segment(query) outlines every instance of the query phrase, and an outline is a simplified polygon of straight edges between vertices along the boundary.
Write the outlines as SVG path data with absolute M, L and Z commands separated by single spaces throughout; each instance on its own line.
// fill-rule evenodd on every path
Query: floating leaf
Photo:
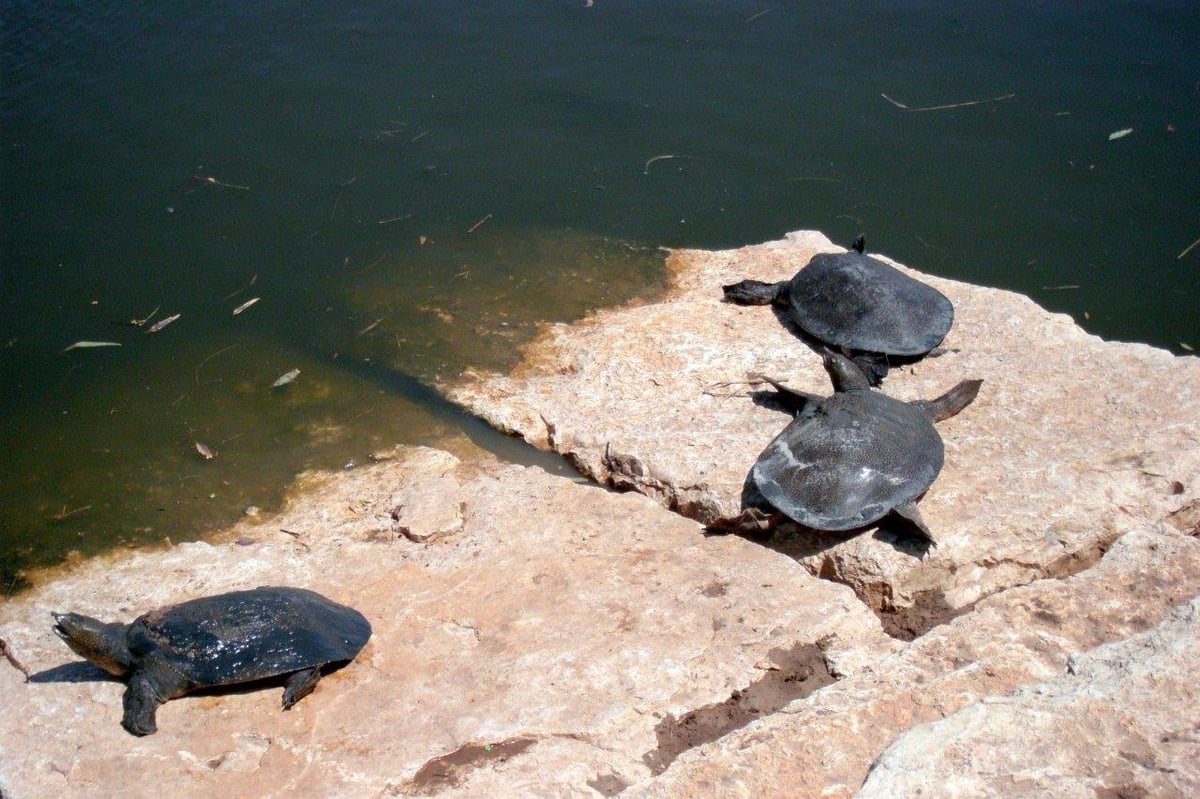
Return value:
M 69 351 L 78 348 L 118 347 L 123 345 L 117 342 L 101 341 L 96 341 L 82 340 L 74 343 L 65 348 L 63 352 Z
M 243 303 L 232 311 L 232 315 L 238 315 L 260 301 L 261 298 L 256 297 Z
M 294 369 L 282 375 L 273 383 L 272 388 L 277 388 L 288 384 L 294 381 L 300 373 L 300 369 Z
M 181 317 L 181 314 L 175 314 L 161 320 L 148 328 L 146 332 L 149 334 L 158 332 Z
M 1132 133 L 1134 128 L 1124 128 L 1126 129 L 1117 130 L 1110 134 L 1108 138 L 1110 141 L 1122 138 Z

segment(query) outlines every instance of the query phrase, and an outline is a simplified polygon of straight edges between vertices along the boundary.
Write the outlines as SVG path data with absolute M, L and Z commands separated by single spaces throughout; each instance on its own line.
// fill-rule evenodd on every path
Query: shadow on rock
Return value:
M 857 536 L 873 531 L 873 537 L 902 553 L 922 560 L 933 546 L 912 522 L 896 514 L 889 514 L 878 521 L 860 528 L 840 531 L 819 530 L 802 525 L 771 506 L 758 489 L 751 469 L 744 480 L 741 498 L 741 516 L 719 520 L 705 528 L 706 535 L 720 535 L 733 534 L 799 560 L 820 554 L 833 547 Z M 763 404 L 767 408 L 773 392 L 756 392 L 764 395 Z
M 29 678 L 29 683 L 76 683 L 101 681 L 112 682 L 122 682 L 120 678 L 116 677 L 87 661 L 72 662 L 31 674 Z

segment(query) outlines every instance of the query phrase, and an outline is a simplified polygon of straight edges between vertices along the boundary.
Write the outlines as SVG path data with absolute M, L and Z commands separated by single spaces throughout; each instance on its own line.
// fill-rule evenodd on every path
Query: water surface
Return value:
M 1200 343 L 1200 247 L 1178 258 L 1200 233 L 1200 7 L 1193 2 L 1056 4 L 701 2 L 275 3 L 3 2 L 0 122 L 0 586 L 19 589 L 26 569 L 120 545 L 195 538 L 236 518 L 249 505 L 271 508 L 294 473 L 305 468 L 339 469 L 398 442 L 429 442 L 464 428 L 488 447 L 506 446 L 421 387 L 439 375 L 510 365 L 539 320 L 565 320 L 660 288 L 663 246 L 734 247 L 813 227 L 844 243 L 865 231 L 870 247 L 930 273 L 1021 291 L 1105 338 L 1146 342 L 1184 354 Z M 78 340 L 116 341 L 121 347 L 63 350 Z M 271 383 L 294 368 L 301 376 L 277 390 Z M 181 318 L 155 334 L 148 326 L 176 313 Z M 509 444 L 506 457 L 533 457 Z M 196 442 L 218 453 L 205 461 Z

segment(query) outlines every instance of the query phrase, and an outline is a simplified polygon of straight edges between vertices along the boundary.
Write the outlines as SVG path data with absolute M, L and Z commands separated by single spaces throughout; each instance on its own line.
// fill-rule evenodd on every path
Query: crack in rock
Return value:
M 669 509 L 685 517 L 707 525 L 717 522 L 721 516 L 719 505 L 706 484 L 681 485 L 675 480 L 658 474 L 635 455 L 616 452 L 607 444 L 601 462 L 606 474 L 595 474 L 583 463 L 566 456 L 580 472 L 597 481 L 620 491 L 635 491 L 656 500 Z
M 787 705 L 835 682 L 820 645 L 798 643 L 787 649 L 772 649 L 768 655 L 774 667 L 760 678 L 744 688 L 735 691 L 724 701 L 694 709 L 678 717 L 668 713 L 655 728 L 658 746 L 643 755 L 643 760 L 654 775 L 662 774 L 681 753 L 698 746 L 713 741 L 758 719 L 778 711 Z
M 912 641 L 934 628 L 972 611 L 978 602 L 997 592 L 989 592 L 966 604 L 953 606 L 942 589 L 931 589 L 917 592 L 898 602 L 892 585 L 885 581 L 862 582 L 846 575 L 832 558 L 823 558 L 817 568 L 805 564 L 817 578 L 849 586 L 862 602 L 874 612 L 888 635 L 900 641 Z M 1079 550 L 1068 552 L 1046 564 L 1012 558 L 987 558 L 968 564 L 988 569 L 1009 564 L 1029 572 L 1029 579 L 1000 586 L 1001 591 L 1045 579 L 1065 579 L 1093 567 L 1121 534 L 1112 531 Z

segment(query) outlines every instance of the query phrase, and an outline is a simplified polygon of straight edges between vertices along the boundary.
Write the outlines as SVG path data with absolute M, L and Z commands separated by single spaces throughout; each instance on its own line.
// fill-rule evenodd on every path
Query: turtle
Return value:
M 77 613 L 54 613 L 54 631 L 71 650 L 113 675 L 127 678 L 122 726 L 133 735 L 144 736 L 157 731 L 155 716 L 159 704 L 198 689 L 236 684 L 286 675 L 282 709 L 287 710 L 315 689 L 325 666 L 351 661 L 371 637 L 371 625 L 361 613 L 304 588 L 265 586 L 195 599 L 149 611 L 128 624 L 103 622 Z
M 941 343 L 953 323 L 954 310 L 951 301 L 939 291 L 880 260 L 864 254 L 865 238 L 859 235 L 849 252 L 817 254 L 789 280 L 772 284 L 750 279 L 723 287 L 725 301 L 748 305 L 776 304 L 785 307 L 791 320 L 808 335 L 854 359 L 873 385 L 879 385 L 888 372 L 889 358 L 913 359 L 925 355 Z
M 914 504 L 935 481 L 944 461 L 944 445 L 933 423 L 958 414 L 976 398 L 983 381 L 965 380 L 934 400 L 901 401 L 872 388 L 856 363 L 827 349 L 823 359 L 836 391 L 830 398 L 793 391 L 771 378 L 753 376 L 775 387 L 779 403 L 795 413 L 793 419 L 760 454 L 747 479 L 748 496 L 753 498 L 752 487 L 776 511 L 810 529 L 822 531 L 843 531 L 866 527 L 893 512 L 904 518 L 930 546 L 938 545 Z M 774 521 L 748 498 L 742 518 L 748 528 L 766 529 Z

